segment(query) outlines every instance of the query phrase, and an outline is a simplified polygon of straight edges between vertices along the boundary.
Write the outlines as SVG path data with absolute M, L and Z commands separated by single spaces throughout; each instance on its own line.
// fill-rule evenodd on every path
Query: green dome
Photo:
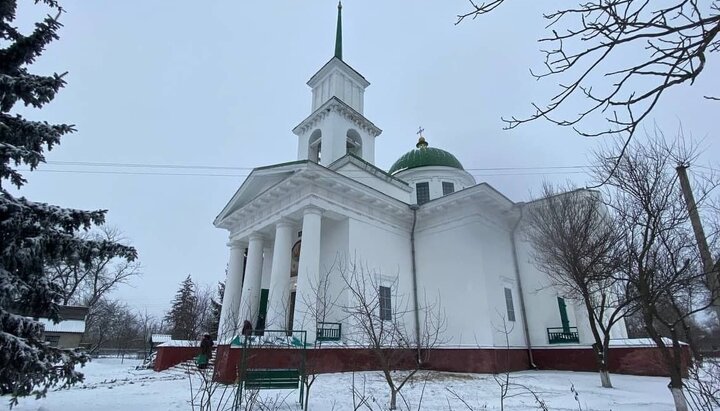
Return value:
M 455 156 L 448 152 L 437 148 L 429 147 L 424 138 L 420 137 L 419 141 L 416 146 L 417 148 L 410 151 L 399 158 L 391 167 L 387 173 L 394 174 L 406 170 L 419 167 L 430 166 L 442 166 L 455 168 L 463 170 L 462 166 Z

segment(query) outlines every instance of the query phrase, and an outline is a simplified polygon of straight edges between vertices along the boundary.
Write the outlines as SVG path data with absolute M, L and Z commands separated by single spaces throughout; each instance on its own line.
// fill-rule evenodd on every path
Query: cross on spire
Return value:
M 420 125 L 416 134 L 419 135 L 418 142 L 416 145 L 417 148 L 426 148 L 428 145 L 422 133 L 426 130 L 421 126 Z

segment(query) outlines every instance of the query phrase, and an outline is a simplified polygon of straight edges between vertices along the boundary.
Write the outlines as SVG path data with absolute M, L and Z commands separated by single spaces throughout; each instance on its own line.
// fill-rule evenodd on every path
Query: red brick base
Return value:
M 423 352 L 423 369 L 456 372 L 491 373 L 508 370 L 517 371 L 531 368 L 527 351 L 523 349 L 466 349 L 438 348 Z M 315 373 L 326 373 L 377 370 L 381 368 L 372 350 L 359 348 L 324 348 L 305 350 L 306 369 Z M 668 376 L 656 347 L 611 347 L 610 372 L 654 376 Z M 533 348 L 533 360 L 538 369 L 551 370 L 596 371 L 594 354 L 589 347 L 572 348 Z M 247 359 L 249 368 L 298 368 L 302 362 L 302 350 L 279 348 L 253 348 Z M 218 345 L 215 364 L 215 378 L 223 383 L 235 382 L 243 349 L 232 348 L 228 345 Z M 198 347 L 164 347 L 158 349 L 155 371 L 161 371 L 197 355 Z M 395 358 L 396 369 L 410 369 L 414 367 L 416 355 L 415 350 L 390 350 Z M 689 351 L 685 349 L 686 359 L 689 359 Z
M 660 351 L 655 347 L 641 347 L 615 347 L 610 349 L 609 364 L 610 371 L 614 373 L 650 376 L 670 376 L 660 355 Z M 540 369 L 553 370 L 584 371 L 597 371 L 594 353 L 590 348 L 582 349 L 564 349 L 533 349 L 533 355 L 536 366 Z M 683 346 L 683 369 L 686 376 L 690 356 L 688 346 Z
M 162 371 L 181 363 L 192 359 L 199 354 L 199 347 L 191 346 L 192 347 L 184 346 L 168 346 L 170 347 L 159 346 L 156 350 L 157 353 L 154 365 L 154 371 Z

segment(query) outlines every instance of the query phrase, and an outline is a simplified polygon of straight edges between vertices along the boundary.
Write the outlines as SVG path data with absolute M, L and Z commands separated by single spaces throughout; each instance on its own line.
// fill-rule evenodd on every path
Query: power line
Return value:
M 179 169 L 226 170 L 241 170 L 243 171 L 252 170 L 256 167 L 222 166 L 200 165 L 166 164 L 148 163 L 99 162 L 83 161 L 47 161 L 45 164 L 61 166 L 76 166 L 99 167 L 141 168 Z M 571 165 L 569 166 L 533 166 L 509 167 L 464 168 L 467 171 L 501 171 L 524 170 L 550 170 L 573 169 L 585 169 L 589 166 L 577 165 Z
M 73 161 L 48 161 L 45 163 L 52 165 L 66 166 L 67 165 L 78 166 L 101 167 L 114 167 L 137 168 L 149 168 L 182 169 L 195 169 L 218 170 L 252 170 L 252 167 L 242 167 L 220 166 L 196 165 L 159 164 L 141 163 L 125 163 L 103 162 Z
M 170 176 L 193 177 L 221 177 L 246 178 L 250 174 L 228 174 L 206 173 L 170 173 L 146 171 L 128 171 L 106 170 L 68 170 L 46 169 L 37 169 L 33 172 L 57 173 L 76 174 L 107 175 L 132 175 L 155 176 Z M 470 174 L 474 177 L 507 176 L 525 176 L 563 174 L 588 174 L 583 171 L 539 171 L 537 172 L 496 173 L 488 173 Z M 344 176 L 334 176 L 328 178 L 350 178 L 354 179 L 377 178 L 373 176 L 354 176 L 350 177 Z M 32 170 L 26 169 L 21 169 L 22 172 L 29 172 Z M 511 171 L 515 169 L 505 169 Z M 519 172 L 523 169 L 517 169 Z
M 65 170 L 43 169 L 36 169 L 32 172 L 65 173 L 78 174 L 100 174 L 123 175 L 145 175 L 168 176 L 187 176 L 210 177 L 247 177 L 248 174 L 243 175 L 229 174 L 219 174 L 187 173 L 173 173 L 151 172 L 141 172 L 121 171 L 105 170 L 101 171 L 81 170 Z M 28 172 L 32 170 L 27 169 L 20 170 L 18 171 Z

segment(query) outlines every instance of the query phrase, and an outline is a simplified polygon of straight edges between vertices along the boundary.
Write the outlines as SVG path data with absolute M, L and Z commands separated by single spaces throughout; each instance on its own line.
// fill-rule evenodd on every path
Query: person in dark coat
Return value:
M 253 329 L 251 322 L 249 320 L 245 320 L 241 332 L 243 336 L 249 337 L 252 335 Z
M 212 355 L 213 341 L 209 334 L 206 333 L 201 341 L 200 346 L 200 353 L 198 356 L 196 361 L 199 369 L 203 369 L 207 368 L 210 358 L 211 360 Z

